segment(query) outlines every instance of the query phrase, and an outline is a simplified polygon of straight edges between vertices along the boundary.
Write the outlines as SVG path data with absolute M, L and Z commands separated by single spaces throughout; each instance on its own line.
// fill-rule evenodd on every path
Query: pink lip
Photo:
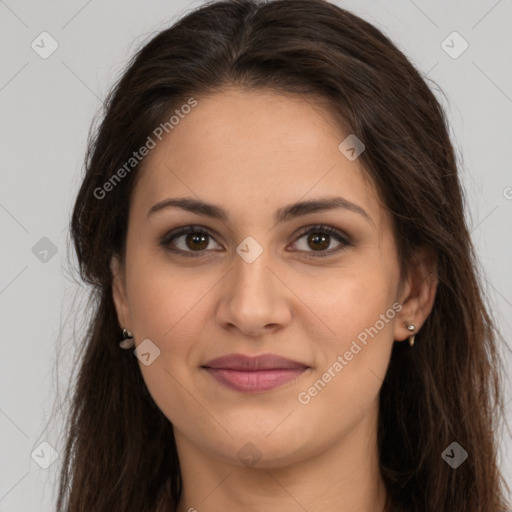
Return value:
M 203 366 L 214 379 L 232 389 L 247 392 L 255 392 L 271 390 L 297 378 L 310 367 L 304 364 L 273 354 L 265 354 L 252 357 L 240 354 L 231 354 L 210 361 Z

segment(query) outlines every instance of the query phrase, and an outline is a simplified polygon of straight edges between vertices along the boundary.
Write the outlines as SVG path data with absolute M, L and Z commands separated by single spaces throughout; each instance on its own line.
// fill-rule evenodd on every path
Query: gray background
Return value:
M 59 459 L 45 470 L 31 456 L 35 449 L 41 460 L 50 460 L 51 450 L 42 441 L 61 451 L 59 432 L 62 422 L 54 409 L 66 403 L 66 384 L 77 346 L 72 331 L 83 328 L 86 305 L 82 288 L 74 281 L 72 253 L 67 249 L 69 213 L 78 187 L 88 130 L 104 96 L 136 49 L 155 32 L 164 28 L 201 1 L 30 1 L 0 0 L 1 73 L 0 78 L 1 136 L 2 161 L 0 199 L 0 220 L 3 240 L 0 273 L 0 294 L 3 355 L 0 360 L 0 512 L 52 511 Z M 451 1 L 389 0 L 385 2 L 364 0 L 335 2 L 378 26 L 403 50 L 417 67 L 440 85 L 448 100 L 436 93 L 448 113 L 468 200 L 468 217 L 495 317 L 509 345 L 512 325 L 512 273 L 510 269 L 512 250 L 512 175 L 510 167 L 512 96 L 512 58 L 512 0 Z M 45 60 L 30 47 L 43 30 L 49 32 L 60 46 Z M 454 60 L 440 45 L 455 30 L 470 44 L 467 50 Z M 502 442 L 501 464 L 508 480 L 512 482 L 512 443 L 506 431 Z M 508 421 L 512 420 L 512 391 L 508 380 L 506 391 Z M 461 49 L 460 41 L 447 39 L 454 51 Z M 508 354 L 507 369 L 512 367 Z

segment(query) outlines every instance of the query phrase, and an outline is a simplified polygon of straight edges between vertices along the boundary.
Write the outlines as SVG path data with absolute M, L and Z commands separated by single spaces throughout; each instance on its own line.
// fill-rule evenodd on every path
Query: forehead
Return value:
M 326 106 L 310 98 L 280 94 L 270 91 L 244 91 L 237 89 L 229 89 L 221 93 L 197 99 L 197 105 L 176 124 L 156 145 L 142 163 L 142 174 L 134 192 L 134 208 L 148 208 L 154 203 L 173 196 L 194 195 L 206 201 L 231 205 L 235 211 L 243 207 L 245 212 L 249 204 L 261 207 L 272 204 L 276 207 L 303 199 L 313 199 L 317 196 L 340 195 L 365 207 L 374 218 L 379 216 L 378 196 L 357 159 L 351 162 L 341 153 L 338 147 L 348 134 L 344 133 Z

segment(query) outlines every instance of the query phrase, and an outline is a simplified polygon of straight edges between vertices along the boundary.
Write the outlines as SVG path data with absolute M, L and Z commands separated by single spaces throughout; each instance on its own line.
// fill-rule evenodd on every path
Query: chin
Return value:
M 255 428 L 254 424 L 237 430 L 231 429 L 230 433 L 234 436 L 223 443 L 210 443 L 209 450 L 214 452 L 231 463 L 235 462 L 238 466 L 259 469 L 267 469 L 285 467 L 296 463 L 313 455 L 316 450 L 314 440 L 298 436 L 301 429 L 296 425 L 281 431 L 264 428 Z

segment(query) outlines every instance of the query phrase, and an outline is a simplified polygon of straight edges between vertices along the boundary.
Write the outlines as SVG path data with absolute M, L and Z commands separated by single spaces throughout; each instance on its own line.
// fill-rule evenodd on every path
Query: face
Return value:
M 403 324 L 406 319 L 419 326 L 424 317 L 413 295 L 412 281 L 402 282 L 391 221 L 357 159 L 351 162 L 337 147 L 349 135 L 338 130 L 328 111 L 308 101 L 271 92 L 249 92 L 229 88 L 222 93 L 198 99 L 198 103 L 148 155 L 131 199 L 125 263 L 121 267 L 114 258 L 114 297 L 120 325 L 133 331 L 137 347 L 142 343 L 147 360 L 138 364 L 153 399 L 173 425 L 176 439 L 220 459 L 243 465 L 244 450 L 262 458 L 259 466 L 275 467 L 303 460 L 341 442 L 364 425 L 375 425 L 379 395 L 394 340 L 404 340 L 409 334 Z M 259 361 L 256 368 L 235 369 L 235 359 L 208 365 L 213 359 L 232 354 L 255 356 L 273 354 L 294 362 Z M 330 207 L 289 207 L 297 202 L 319 202 L 336 199 Z M 190 199 L 180 207 L 166 204 L 166 200 Z M 215 208 L 197 207 L 198 202 L 207 203 Z

